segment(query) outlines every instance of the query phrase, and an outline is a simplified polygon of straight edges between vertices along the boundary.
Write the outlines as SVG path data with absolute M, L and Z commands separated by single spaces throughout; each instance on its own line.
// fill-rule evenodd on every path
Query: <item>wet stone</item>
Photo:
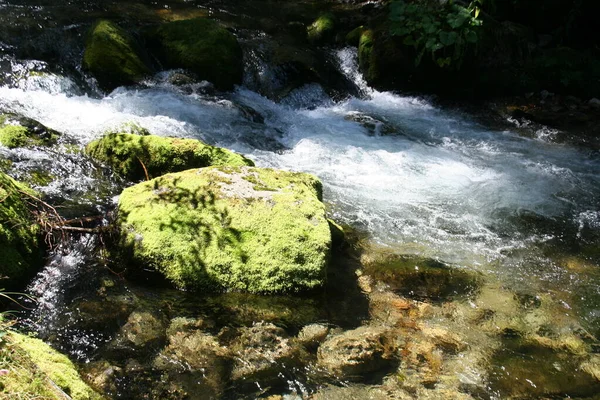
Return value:
M 363 326 L 332 337 L 323 343 L 318 350 L 318 361 L 319 365 L 334 375 L 350 380 L 359 381 L 369 378 L 369 374 L 388 370 L 396 365 L 395 353 L 396 347 L 392 333 L 388 328 L 383 327 Z
M 192 332 L 178 332 L 169 337 L 169 343 L 158 355 L 153 362 L 153 366 L 167 375 L 173 384 L 188 393 L 202 393 L 205 398 L 218 398 L 224 390 L 230 363 L 229 353 L 227 349 L 221 346 L 214 336 L 201 331 Z
M 321 324 L 311 324 L 303 327 L 297 336 L 297 340 L 302 344 L 308 349 L 315 349 L 320 343 L 324 341 L 330 330 L 328 326 Z
M 594 375 L 587 372 L 585 368 L 581 368 L 581 360 L 570 352 L 558 351 L 535 342 L 513 339 L 504 341 L 505 346 L 494 354 L 492 361 L 493 366 L 489 374 L 489 382 L 491 390 L 502 398 L 509 398 L 582 397 L 594 395 L 600 392 L 600 382 Z
M 108 346 L 111 352 L 116 356 L 120 354 L 125 354 L 130 351 L 148 350 L 159 347 L 165 340 L 166 323 L 163 315 L 157 312 L 141 311 L 134 311 L 129 316 L 127 321 L 115 338 Z
M 475 292 L 479 286 L 479 277 L 475 272 L 455 267 L 434 259 L 408 255 L 383 255 L 377 256 L 372 259 L 365 258 L 363 262 L 366 274 L 389 285 L 392 290 L 405 296 L 412 298 L 439 301 L 446 301 L 467 296 Z
M 231 343 L 230 348 L 235 359 L 231 375 L 233 380 L 245 380 L 249 382 L 258 381 L 263 385 L 276 382 L 278 373 L 288 368 L 300 365 L 303 353 L 301 348 L 289 338 L 285 330 L 269 323 L 256 323 L 252 326 L 241 328 L 238 337 Z

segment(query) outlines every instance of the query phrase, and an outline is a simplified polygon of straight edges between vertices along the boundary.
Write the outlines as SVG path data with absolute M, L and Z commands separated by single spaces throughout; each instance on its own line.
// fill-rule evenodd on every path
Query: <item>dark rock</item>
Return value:
M 241 48 L 235 36 L 216 22 L 205 18 L 192 19 L 177 21 L 164 24 L 153 30 L 147 36 L 147 40 L 152 51 L 167 68 L 184 68 L 196 74 L 201 79 L 207 80 L 214 84 L 217 89 L 228 90 L 232 89 L 234 84 L 242 83 L 243 68 Z

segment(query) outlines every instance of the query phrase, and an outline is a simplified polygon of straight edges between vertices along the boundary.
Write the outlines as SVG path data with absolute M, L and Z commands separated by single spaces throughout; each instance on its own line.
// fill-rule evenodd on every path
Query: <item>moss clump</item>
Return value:
M 34 193 L 29 189 L 15 181 L 7 175 L 0 172 L 0 274 L 2 287 L 14 286 L 28 277 L 34 267 L 41 264 L 41 255 L 38 238 L 39 227 L 34 222 L 30 212 L 25 202 L 23 193 Z
M 148 41 L 157 56 L 167 68 L 185 68 L 197 74 L 199 78 L 210 81 L 219 89 L 228 90 L 235 84 L 241 83 L 243 73 L 242 50 L 235 36 L 214 21 L 204 18 L 197 18 L 163 24 L 148 35 Z
M 65 398 L 65 394 L 74 400 L 89 400 L 102 399 L 102 397 L 83 382 L 73 364 L 68 358 L 41 341 L 15 332 L 9 332 L 2 339 L 0 343 L 0 368 L 8 370 L 8 375 L 0 379 L 0 397 L 11 399 L 23 398 L 28 399 L 52 399 L 61 400 Z
M 178 287 L 201 289 L 230 289 L 257 293 L 299 291 L 314 288 L 323 284 L 331 243 L 331 236 L 323 205 L 320 200 L 320 182 L 313 175 L 247 167 L 211 167 L 170 174 L 125 189 L 121 194 L 118 209 L 123 252 L 141 266 L 157 269 Z M 254 190 L 255 184 L 243 178 L 254 174 L 254 180 L 267 190 Z
M 333 39 L 335 35 L 335 17 L 331 14 L 327 13 L 319 16 L 307 29 L 307 36 L 310 42 L 315 43 L 319 43 L 327 41 Z
M 135 134 L 111 133 L 102 138 L 92 142 L 86 147 L 86 153 L 92 157 L 111 166 L 118 174 L 133 180 L 145 179 L 145 167 L 150 177 L 156 177 L 171 172 L 214 165 L 229 165 L 234 166 L 253 165 L 252 161 L 243 156 L 224 149 L 208 145 L 200 141 L 191 139 L 170 138 L 151 135 L 140 136 Z
M 357 27 L 352 30 L 345 36 L 345 40 L 346 44 L 353 46 L 358 46 L 360 42 L 360 39 L 362 35 L 366 30 L 366 28 L 362 25 Z
M 362 31 L 358 43 L 358 56 L 359 66 L 361 70 L 365 76 L 368 80 L 374 80 L 376 73 L 375 63 L 373 59 L 374 54 L 373 50 L 374 42 L 374 31 L 366 29 Z
M 88 33 L 83 58 L 83 67 L 92 73 L 102 87 L 109 90 L 122 85 L 137 83 L 152 72 L 147 56 L 144 51 L 136 42 L 133 37 L 112 22 L 105 20 L 100 20 L 93 25 Z
M 36 121 L 28 118 L 13 114 L 2 114 L 0 117 L 0 143 L 6 147 L 11 148 L 38 146 L 47 146 L 55 144 L 60 134 L 53 130 L 48 128 Z

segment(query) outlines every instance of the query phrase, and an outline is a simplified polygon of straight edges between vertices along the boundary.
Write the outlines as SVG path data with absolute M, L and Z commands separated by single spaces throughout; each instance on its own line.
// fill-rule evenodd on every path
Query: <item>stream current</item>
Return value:
M 158 135 L 195 138 L 245 154 L 259 166 L 314 173 L 322 180 L 330 218 L 365 233 L 370 241 L 393 252 L 434 258 L 476 272 L 517 293 L 551 296 L 579 326 L 597 337 L 600 332 L 600 275 L 598 247 L 600 239 L 600 155 L 595 151 L 555 141 L 548 129 L 525 137 L 516 130 L 490 128 L 466 113 L 440 108 L 427 99 L 373 90 L 366 85 L 357 71 L 355 48 L 332 50 L 330 56 L 355 87 L 354 94 L 333 100 L 319 84 L 304 85 L 277 102 L 258 94 L 249 81 L 229 93 L 212 93 L 203 83 L 175 86 L 169 83 L 170 72 L 163 72 L 138 87 L 123 87 L 103 95 L 88 81 L 55 71 L 44 62 L 3 56 L 0 62 L 5 79 L 0 88 L 0 109 L 21 114 L 63 133 L 61 150 L 0 148 L 0 156 L 12 161 L 12 174 L 17 176 L 38 167 L 56 178 L 48 184 L 39 184 L 38 189 L 59 204 L 74 207 L 81 213 L 101 213 L 111 208 L 123 183 L 73 150 L 125 124 L 134 124 Z M 97 350 L 112 337 L 96 327 L 80 326 L 82 312 L 72 319 L 72 304 L 84 290 L 96 290 L 89 275 L 105 281 L 111 278 L 97 277 L 92 249 L 97 245 L 92 238 L 83 238 L 64 254 L 57 250 L 44 270 L 29 287 L 32 294 L 41 298 L 32 318 L 32 328 L 82 362 L 98 359 Z M 153 298 L 162 296 L 185 316 L 198 307 L 214 317 L 227 309 L 210 299 L 197 302 L 188 295 L 161 288 L 156 290 L 117 283 L 125 288 L 120 296 Z M 353 317 L 318 316 L 314 319 L 343 326 L 356 326 Z M 292 375 L 287 393 L 311 393 Z M 274 296 L 273 303 L 293 309 L 297 301 L 311 303 L 311 299 L 292 300 Z M 268 74 L 268 64 L 253 66 Z M 232 322 L 221 316 L 223 326 Z

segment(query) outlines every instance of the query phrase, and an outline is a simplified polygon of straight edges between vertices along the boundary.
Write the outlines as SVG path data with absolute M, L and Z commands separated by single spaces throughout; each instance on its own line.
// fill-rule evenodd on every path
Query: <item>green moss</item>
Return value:
M 364 30 L 360 36 L 358 47 L 358 54 L 359 66 L 365 77 L 369 81 L 376 80 L 376 71 L 375 65 L 373 58 L 374 54 L 373 50 L 374 42 L 374 32 L 371 30 Z
M 332 14 L 326 13 L 318 17 L 307 29 L 307 36 L 309 40 L 314 43 L 318 43 L 323 42 L 330 40 L 334 37 L 335 33 L 335 19 Z
M 0 117 L 0 144 L 10 148 L 37 146 L 47 146 L 55 144 L 59 136 L 59 133 L 46 127 L 38 122 L 29 118 L 13 114 L 2 114 Z
M 147 56 L 144 51 L 136 42 L 133 37 L 112 22 L 105 20 L 100 20 L 93 25 L 88 33 L 83 58 L 83 67 L 92 73 L 103 88 L 110 89 L 118 86 L 137 83 L 152 72 Z
M 247 167 L 212 167 L 171 174 L 123 190 L 119 203 L 119 220 L 125 253 L 142 266 L 156 268 L 179 287 L 200 289 L 221 288 L 259 293 L 268 292 L 299 291 L 323 285 L 331 241 L 329 226 L 324 215 L 324 206 L 319 200 L 321 184 L 315 177 L 305 174 Z M 267 187 L 269 191 L 255 191 L 251 183 L 242 178 L 246 175 L 254 175 L 261 187 Z
M 29 139 L 27 135 L 27 128 L 20 126 L 10 125 L 0 128 L 0 143 L 9 148 L 25 147 L 29 143 Z
M 34 193 L 29 189 L 15 181 L 7 175 L 0 172 L 0 255 L 0 275 L 3 279 L 0 287 L 12 286 L 22 282 L 31 272 L 33 268 L 41 264 L 41 257 L 38 238 L 39 227 L 34 223 L 33 219 L 20 191 Z
M 353 46 L 358 46 L 360 42 L 360 39 L 363 33 L 366 29 L 366 28 L 362 25 L 355 28 L 347 34 L 345 38 L 346 44 Z
M 227 90 L 232 88 L 234 84 L 241 83 L 243 74 L 242 51 L 240 46 L 234 35 L 222 27 L 215 21 L 204 18 L 193 19 L 171 22 L 162 25 L 148 35 L 148 41 L 154 49 L 155 53 L 165 66 L 171 68 L 185 68 L 197 74 L 199 78 L 212 82 L 217 88 Z
M 111 133 L 98 140 L 91 142 L 86 148 L 86 153 L 92 157 L 111 166 L 119 174 L 133 180 L 145 179 L 144 166 L 150 177 L 156 177 L 169 172 L 175 172 L 193 168 L 204 167 L 212 165 L 232 165 L 236 166 L 253 165 L 252 161 L 243 156 L 224 149 L 208 145 L 198 140 L 162 137 L 153 135 L 144 135 Z
M 9 398 L 53 399 L 60 400 L 65 398 L 64 393 L 74 400 L 86 400 L 103 399 L 100 395 L 95 392 L 82 381 L 73 364 L 69 359 L 38 339 L 33 338 L 13 332 L 9 332 L 0 347 L 0 366 L 9 371 L 8 379 L 2 381 L 2 386 L 0 390 L 0 395 Z

